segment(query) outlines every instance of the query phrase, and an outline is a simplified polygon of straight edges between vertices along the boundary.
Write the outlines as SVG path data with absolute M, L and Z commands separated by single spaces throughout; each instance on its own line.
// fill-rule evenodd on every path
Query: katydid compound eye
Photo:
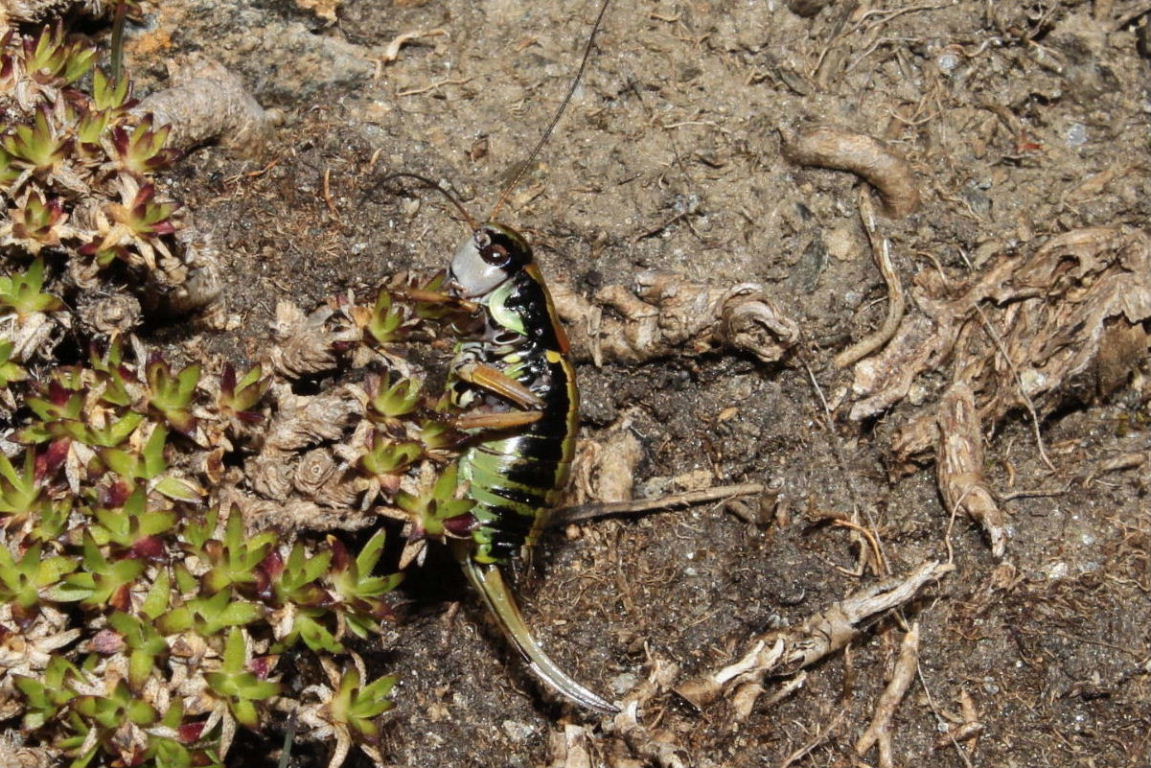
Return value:
M 488 240 L 487 244 L 480 244 L 479 252 L 482 259 L 488 264 L 495 266 L 504 266 L 509 260 L 509 252 L 507 248 L 500 244 L 491 242 L 485 235 L 484 239 Z

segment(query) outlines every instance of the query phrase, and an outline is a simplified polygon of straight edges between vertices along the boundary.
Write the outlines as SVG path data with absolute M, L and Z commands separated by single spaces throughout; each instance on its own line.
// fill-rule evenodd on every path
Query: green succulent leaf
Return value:
M 132 405 L 137 397 L 132 393 L 137 389 L 135 376 L 122 364 L 122 348 L 120 342 L 115 340 L 103 353 L 93 346 L 89 353 L 89 366 L 93 371 L 98 373 L 102 388 L 99 392 L 99 398 L 105 404 L 126 408 Z
M 67 576 L 62 584 L 47 591 L 51 599 L 63 602 L 78 602 L 90 606 L 101 606 L 111 603 L 124 603 L 127 588 L 139 578 L 145 569 L 144 561 L 137 559 L 110 560 L 104 555 L 91 534 L 85 533 L 83 546 L 82 571 Z
M 12 126 L 7 134 L 0 138 L 0 144 L 7 154 L 20 163 L 37 171 L 47 171 L 67 157 L 71 141 L 58 133 L 50 121 L 48 108 L 44 106 L 37 109 L 31 125 L 23 124 Z
M 407 415 L 413 412 L 419 404 L 422 381 L 416 378 L 401 378 L 392 385 L 389 376 L 385 375 L 382 379 L 375 383 L 369 404 L 370 412 L 384 419 L 390 419 Z
M 445 531 L 445 521 L 468 513 L 474 505 L 473 500 L 456 498 L 458 483 L 457 465 L 452 464 L 445 469 L 431 486 L 422 488 L 418 494 L 410 494 L 402 491 L 396 494 L 396 504 L 416 518 L 426 533 L 433 536 L 443 536 Z
M 14 157 L 4 149 L 0 148 L 0 188 L 6 191 L 10 189 L 12 185 L 20 179 L 23 174 Z
M 226 364 L 221 375 L 218 403 L 221 413 L 247 421 L 257 421 L 261 418 L 254 410 L 271 386 L 271 377 L 265 378 L 262 367 L 258 365 L 249 370 L 237 381 L 235 369 L 230 364 Z
M 168 432 L 164 425 L 156 425 L 140 452 L 118 448 L 104 448 L 100 450 L 101 458 L 109 469 L 128 482 L 139 480 L 151 480 L 163 474 L 168 467 L 164 455 Z
M 72 44 L 65 43 L 63 26 L 58 24 L 55 28 L 47 27 L 42 31 L 36 40 L 25 48 L 25 68 L 29 75 L 41 82 L 62 85 L 71 84 L 83 77 L 92 66 L 97 54 L 96 48 L 78 43 Z
M 226 527 L 224 541 L 215 547 L 205 547 L 208 559 L 213 563 L 213 567 L 204 577 L 204 586 L 210 593 L 223 590 L 232 585 L 253 583 L 256 579 L 256 570 L 278 538 L 274 532 L 264 532 L 251 537 L 247 536 L 242 518 L 239 514 L 232 514 L 229 518 Z
M 12 341 L 0 341 L 0 388 L 7 388 L 13 383 L 26 380 L 29 374 L 11 357 L 15 347 Z
M 24 519 L 31 513 L 39 509 L 42 490 L 36 473 L 36 452 L 31 449 L 25 449 L 22 471 L 18 471 L 4 454 L 0 453 L 0 514 L 13 516 L 19 519 Z
M 157 628 L 166 635 L 193 629 L 203 636 L 213 636 L 230 627 L 240 627 L 260 620 L 264 614 L 264 609 L 255 603 L 236 600 L 229 589 L 211 596 L 192 599 L 186 604 L 173 609 L 156 620 Z
M 114 544 L 123 549 L 131 550 L 144 540 L 167 533 L 173 529 L 176 521 L 176 515 L 172 510 L 155 508 L 148 505 L 146 489 L 140 485 L 133 492 L 124 505 L 119 508 L 100 508 L 95 510 L 95 516 L 98 524 L 89 528 L 94 541 L 100 546 Z
M 345 652 L 344 646 L 324 624 L 321 620 L 321 612 L 305 609 L 296 615 L 292 631 L 282 644 L 285 648 L 294 645 L 298 637 L 311 650 L 318 653 L 340 654 Z
M 122 679 L 109 696 L 88 695 L 77 698 L 73 705 L 73 709 L 81 718 L 102 729 L 112 731 L 116 730 L 126 721 L 138 726 L 147 726 L 156 722 L 159 718 L 158 714 L 148 702 L 136 696 Z
M 167 475 L 155 483 L 154 490 L 162 495 L 174 500 L 188 502 L 198 502 L 205 493 L 202 487 L 193 480 L 172 475 Z
M 145 621 L 129 613 L 116 612 L 108 617 L 108 624 L 121 635 L 131 652 L 129 659 L 129 681 L 134 690 L 139 690 L 149 678 L 156 666 L 158 658 L 168 653 L 167 643 L 150 621 Z
M 365 545 L 355 560 L 346 563 L 331 575 L 331 581 L 336 592 L 346 601 L 350 603 L 361 601 L 374 605 L 378 599 L 395 588 L 402 579 L 402 574 L 394 574 L 378 577 L 371 575 L 382 555 L 385 542 L 385 534 L 381 529 Z M 329 537 L 329 544 L 334 547 L 343 547 L 334 537 Z
M 41 191 L 37 190 L 27 196 L 23 204 L 10 212 L 12 219 L 12 236 L 23 244 L 30 252 L 37 253 L 45 246 L 58 246 L 63 236 L 62 226 L 68 217 L 60 198 L 47 198 Z
M 258 678 L 247 668 L 247 636 L 241 629 L 234 628 L 229 631 L 222 656 L 222 664 L 219 671 L 205 674 L 205 679 L 213 692 L 227 703 L 237 721 L 251 729 L 259 725 L 258 711 L 253 702 L 262 701 L 278 694 L 280 690 L 279 683 Z
M 93 109 L 99 112 L 117 115 L 124 113 L 131 105 L 131 84 L 128 78 L 123 77 L 116 79 L 109 78 L 100 68 L 96 68 L 93 75 L 93 84 L 91 97 Z
M 118 127 L 113 130 L 112 142 L 119 163 L 122 168 L 142 177 L 146 177 L 167 166 L 175 159 L 177 153 L 164 147 L 172 127 L 166 124 L 156 129 L 152 115 L 147 115 L 140 123 L 130 129 L 123 127 Z
M 368 473 L 374 475 L 394 474 L 401 472 L 423 455 L 422 444 L 414 442 L 398 442 L 391 440 L 384 432 L 376 432 L 369 439 L 367 450 L 360 458 L 360 466 Z
M 175 373 L 162 358 L 155 356 L 146 365 L 145 376 L 149 391 L 149 406 L 162 415 L 173 428 L 185 433 L 190 432 L 195 425 L 195 420 L 190 411 L 201 375 L 200 365 L 191 365 Z
M 72 663 L 62 656 L 54 654 L 48 662 L 47 666 L 39 677 L 13 676 L 16 687 L 24 698 L 25 710 L 23 726 L 26 731 L 36 731 L 57 715 L 76 695 L 70 684 L 74 680 L 82 677 L 81 673 Z
M 395 683 L 395 677 L 382 677 L 366 685 L 361 685 L 359 673 L 353 668 L 345 671 L 338 690 L 328 705 L 329 714 L 333 722 L 347 726 L 351 732 L 364 739 L 373 740 L 378 737 L 378 728 L 375 719 L 394 706 L 390 696 Z
M 206 513 L 203 520 L 186 520 L 183 534 L 184 539 L 189 545 L 192 552 L 198 556 L 203 557 L 206 546 L 215 534 L 219 520 L 218 510 L 212 509 Z
M 31 538 L 35 541 L 46 543 L 58 540 L 66 530 L 73 508 L 74 500 L 71 496 L 60 499 L 43 500 L 39 505 L 37 514 L 34 518 L 34 523 L 31 533 Z
M 6 546 L 0 546 L 0 599 L 17 605 L 27 610 L 37 605 L 43 595 L 52 600 L 51 593 L 60 587 L 62 580 L 79 566 L 74 559 L 62 556 L 43 556 L 43 545 L 37 543 L 27 549 L 18 560 Z
M 278 603 L 282 605 L 290 603 L 298 605 L 312 605 L 327 599 L 327 594 L 317 583 L 328 572 L 332 559 L 332 552 L 328 551 L 318 553 L 309 557 L 303 545 L 297 542 L 293 547 L 275 586 Z
M 119 420 L 108 420 L 103 426 L 95 426 L 90 423 L 72 422 L 66 427 L 67 434 L 78 441 L 94 447 L 115 448 L 125 443 L 132 434 L 145 419 L 145 415 L 135 412 L 127 412 Z
M 402 306 L 394 303 L 392 296 L 386 289 L 380 289 L 377 298 L 367 325 L 368 332 L 379 344 L 384 345 L 399 341 L 403 339 L 402 329 L 406 319 L 406 314 Z
M 154 580 L 153 584 L 140 608 L 139 613 L 146 618 L 153 621 L 165 613 L 169 607 L 171 595 L 171 577 L 167 569 L 161 569 Z
M 62 309 L 65 305 L 57 297 L 41 292 L 44 285 L 44 260 L 37 257 L 24 273 L 11 276 L 0 276 L 0 312 L 6 310 L 15 312 L 19 317 L 26 317 L 37 312 L 50 312 Z

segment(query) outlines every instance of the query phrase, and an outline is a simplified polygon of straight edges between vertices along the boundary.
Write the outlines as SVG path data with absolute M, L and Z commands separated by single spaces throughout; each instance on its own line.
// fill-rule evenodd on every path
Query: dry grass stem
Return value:
M 549 526 L 553 527 L 605 517 L 634 515 L 653 511 L 675 509 L 696 505 L 763 493 L 768 490 L 767 486 L 757 483 L 744 483 L 673 494 L 654 499 L 649 499 L 610 503 L 591 503 L 557 509 L 549 517 Z
M 780 768 L 787 768 L 802 760 L 821 744 L 825 742 L 836 729 L 840 727 L 847 714 L 847 709 L 840 708 L 833 719 L 823 728 L 818 732 L 814 738 L 802 747 L 789 755 L 784 761 L 780 763 Z

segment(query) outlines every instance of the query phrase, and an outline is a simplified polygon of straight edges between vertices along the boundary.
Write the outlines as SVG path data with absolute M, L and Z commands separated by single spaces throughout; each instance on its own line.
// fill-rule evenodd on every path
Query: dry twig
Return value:
M 679 685 L 675 690 L 699 709 L 747 685 L 759 686 L 764 677 L 791 675 L 842 648 L 862 632 L 865 625 L 879 615 L 911 601 L 922 588 L 955 569 L 952 565 L 928 560 L 904 578 L 888 579 L 864 589 L 809 618 L 800 625 L 772 631 L 752 639 L 750 650 L 739 660 L 714 672 Z

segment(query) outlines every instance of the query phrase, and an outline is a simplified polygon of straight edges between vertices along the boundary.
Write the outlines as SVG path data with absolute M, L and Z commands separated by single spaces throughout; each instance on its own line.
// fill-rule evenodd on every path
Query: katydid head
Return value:
M 462 242 L 455 252 L 449 272 L 450 283 L 461 298 L 474 299 L 487 295 L 532 263 L 533 258 L 531 248 L 521 235 L 510 228 L 490 221 L 476 228 L 468 238 Z

